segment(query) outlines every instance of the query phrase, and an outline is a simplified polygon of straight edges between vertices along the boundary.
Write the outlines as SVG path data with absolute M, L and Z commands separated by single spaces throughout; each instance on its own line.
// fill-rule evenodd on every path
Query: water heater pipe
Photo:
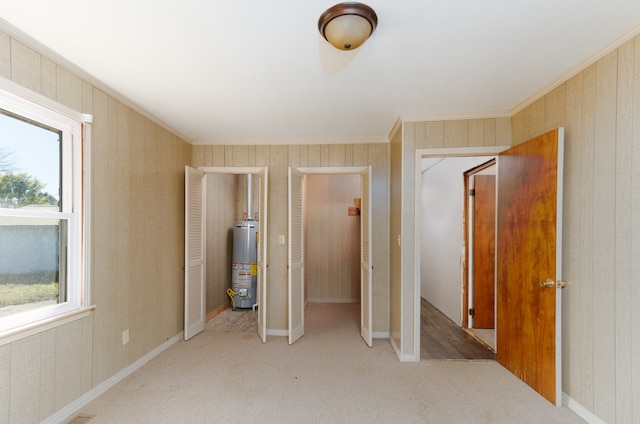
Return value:
M 253 215 L 252 212 L 252 176 L 251 174 L 247 174 L 247 216 L 249 220 L 251 220 Z

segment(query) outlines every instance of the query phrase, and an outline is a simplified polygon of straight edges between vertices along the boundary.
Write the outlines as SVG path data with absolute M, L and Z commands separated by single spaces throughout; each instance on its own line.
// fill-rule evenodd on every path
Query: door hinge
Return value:
M 470 308 L 469 310 L 469 314 L 470 316 L 474 316 L 475 314 L 475 310 L 474 308 Z
M 469 189 L 469 196 L 475 196 L 475 189 L 473 188 L 471 189 Z

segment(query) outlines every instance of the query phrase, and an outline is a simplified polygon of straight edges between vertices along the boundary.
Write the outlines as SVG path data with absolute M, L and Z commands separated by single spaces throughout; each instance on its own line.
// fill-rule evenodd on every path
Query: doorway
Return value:
M 467 297 L 468 293 L 464 284 L 467 270 L 467 262 L 462 252 L 467 252 L 466 231 L 465 200 L 467 171 L 482 169 L 487 161 L 493 160 L 492 156 L 434 156 L 421 159 L 420 200 L 421 211 L 420 218 L 420 331 L 421 335 L 420 354 L 421 359 L 492 359 L 496 356 L 485 343 L 467 329 Z
M 360 301 L 360 332 L 367 345 L 372 346 L 371 315 L 371 289 L 372 283 L 371 260 L 371 224 L 370 167 L 351 168 L 311 168 L 289 169 L 289 194 L 288 310 L 289 344 L 293 343 L 305 334 L 305 308 L 309 299 L 324 301 L 330 300 L 345 303 Z M 349 237 L 347 243 L 342 237 L 359 233 L 359 237 Z M 341 200 L 332 206 L 329 199 Z M 333 234 L 332 239 L 325 238 L 329 234 Z M 306 254 L 310 248 L 312 255 Z
M 465 172 L 464 200 L 465 226 L 465 257 L 463 269 L 462 327 L 468 329 L 477 338 L 486 344 L 494 351 L 496 346 L 495 337 L 496 322 L 495 305 L 495 297 L 496 199 L 496 161 L 493 159 Z
M 226 296 L 230 296 L 226 289 L 231 283 L 231 252 L 232 229 L 237 221 L 252 221 L 253 225 L 261 227 L 255 235 L 257 262 L 250 264 L 251 278 L 256 278 L 256 290 L 247 290 L 251 295 L 252 311 L 256 311 L 257 331 L 263 342 L 266 342 L 267 314 L 266 277 L 267 237 L 268 221 L 267 216 L 268 168 L 223 168 L 212 167 L 196 169 L 186 166 L 185 174 L 185 341 L 204 330 L 207 317 L 226 308 Z M 211 289 L 215 289 L 215 302 L 224 302 L 220 305 L 214 304 L 207 308 L 207 296 Z M 206 254 L 209 250 L 214 252 L 211 258 Z

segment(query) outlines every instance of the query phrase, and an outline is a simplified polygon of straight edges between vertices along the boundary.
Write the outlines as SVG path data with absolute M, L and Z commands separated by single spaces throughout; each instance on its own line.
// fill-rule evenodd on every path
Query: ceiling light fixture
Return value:
M 352 50 L 357 48 L 365 42 L 373 32 L 377 26 L 378 20 L 376 13 L 372 8 L 364 4 L 355 2 L 343 2 L 335 5 L 325 11 L 320 17 L 318 23 L 318 28 L 322 36 L 335 47 L 342 50 Z

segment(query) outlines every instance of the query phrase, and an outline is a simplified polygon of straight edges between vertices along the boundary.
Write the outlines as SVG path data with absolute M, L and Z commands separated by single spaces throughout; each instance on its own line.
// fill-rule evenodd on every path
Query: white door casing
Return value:
M 268 171 L 268 167 L 204 167 L 197 169 L 186 166 L 185 171 L 185 332 L 185 341 L 203 330 L 206 318 L 206 286 L 205 282 L 206 234 L 205 230 L 206 207 L 206 174 L 250 174 L 257 175 L 259 180 L 259 212 L 260 229 L 258 237 L 258 326 L 257 331 L 262 341 L 266 343 L 267 333 L 267 240 Z M 196 257 L 202 258 L 202 262 L 193 259 Z M 192 328 L 188 330 L 188 325 L 192 321 Z M 201 250 L 197 250 L 201 243 Z
M 260 225 L 258 239 L 258 285 L 257 289 L 258 303 L 258 333 L 263 343 L 266 343 L 267 337 L 267 249 L 267 208 L 268 186 L 268 171 L 266 167 L 259 175 L 259 215 Z

